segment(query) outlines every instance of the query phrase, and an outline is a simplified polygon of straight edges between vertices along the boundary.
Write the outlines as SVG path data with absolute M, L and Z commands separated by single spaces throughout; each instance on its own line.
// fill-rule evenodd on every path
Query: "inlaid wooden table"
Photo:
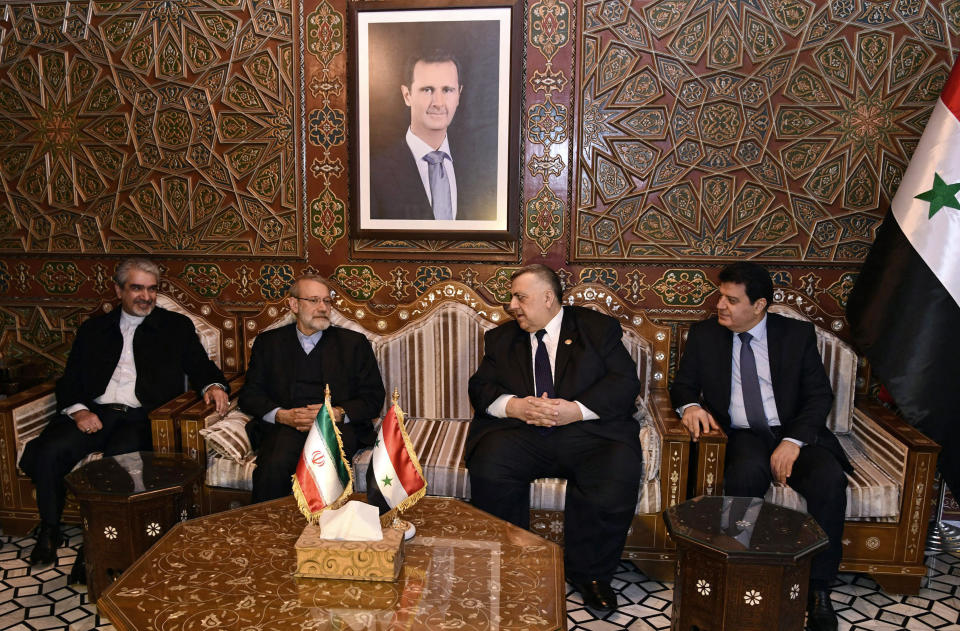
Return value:
M 194 498 L 200 491 L 198 483 L 201 471 L 196 461 L 180 454 L 160 454 L 152 452 L 133 452 L 89 462 L 66 476 L 65 481 L 80 507 L 84 532 L 84 548 L 88 592 L 92 601 L 116 578 L 176 523 L 191 517 L 190 508 L 195 502 Z
M 202 628 L 245 629 L 371 629 L 546 630 L 565 629 L 565 587 L 562 551 L 557 545 L 454 499 L 426 497 L 402 516 L 416 525 L 417 535 L 405 543 L 403 567 L 397 583 L 295 578 L 295 543 L 306 523 L 291 497 L 202 517 L 176 526 L 105 591 L 97 604 L 101 615 L 106 615 L 117 629 L 192 630 Z
M 801 631 L 804 625 L 811 555 L 828 544 L 827 536 L 809 515 L 769 503 L 757 498 L 701 496 L 671 507 L 664 512 L 666 525 L 678 548 L 677 575 L 674 591 L 672 631 L 718 631 L 723 629 Z

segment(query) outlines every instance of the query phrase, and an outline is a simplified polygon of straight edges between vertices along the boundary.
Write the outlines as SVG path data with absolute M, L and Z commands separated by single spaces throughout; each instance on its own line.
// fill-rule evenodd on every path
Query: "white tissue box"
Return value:
M 353 541 L 331 540 L 321 538 L 319 526 L 308 524 L 295 544 L 297 558 L 296 577 L 372 581 L 396 581 L 402 566 L 403 556 L 403 530 L 389 527 L 383 529 L 383 539 L 379 541 Z

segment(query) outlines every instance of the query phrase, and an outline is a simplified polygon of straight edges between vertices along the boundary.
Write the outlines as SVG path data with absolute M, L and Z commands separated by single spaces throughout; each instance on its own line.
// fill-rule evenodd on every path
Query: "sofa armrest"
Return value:
M 906 454 L 905 466 L 892 478 L 903 481 L 900 510 L 900 522 L 906 524 L 901 528 L 903 563 L 922 563 L 928 523 L 933 504 L 933 482 L 940 446 L 910 425 L 903 419 L 876 401 L 860 395 L 855 401 L 853 432 L 862 430 L 856 426 L 871 424 L 901 444 Z
M 858 396 L 855 401 L 855 418 L 860 411 L 860 416 L 867 418 L 888 433 L 905 447 L 910 452 L 938 453 L 940 449 L 939 445 L 930 439 L 914 427 L 910 425 L 901 417 L 878 402 L 865 396 Z
M 7 474 L 14 475 L 21 455 L 27 442 L 38 436 L 57 412 L 53 382 L 47 382 L 22 391 L 0 401 L 0 462 L 4 475 L 3 488 L 6 495 Z
M 151 412 L 150 417 L 154 451 L 161 453 L 175 453 L 181 451 L 183 443 L 181 416 L 189 411 L 200 410 L 208 413 L 214 410 L 213 404 L 208 404 L 193 390 L 189 390 Z M 227 381 L 231 389 L 231 398 L 235 398 L 244 381 L 244 376 L 235 376 Z
M 691 468 L 691 443 L 690 436 L 673 407 L 666 390 L 657 390 L 652 393 L 654 417 L 664 437 L 663 466 L 669 469 L 669 475 L 665 470 L 662 474 L 662 478 L 676 478 L 676 482 L 682 490 L 678 495 L 680 501 L 686 499 L 688 480 Z M 727 439 L 725 433 L 719 429 L 702 434 L 693 451 L 693 482 L 691 492 L 693 496 L 702 495 L 719 495 L 722 490 L 722 480 L 726 443 Z M 673 504 L 672 483 L 669 488 L 664 485 L 664 496 L 667 508 Z M 678 446 L 674 450 L 667 447 L 668 442 Z

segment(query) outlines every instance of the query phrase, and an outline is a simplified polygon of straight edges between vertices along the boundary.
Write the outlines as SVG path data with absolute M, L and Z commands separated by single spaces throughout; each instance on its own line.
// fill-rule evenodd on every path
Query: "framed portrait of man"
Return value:
M 353 122 L 351 138 L 353 235 L 358 237 L 405 238 L 515 239 L 518 219 L 519 37 L 523 17 L 519 5 L 492 0 L 469 6 L 450 7 L 388 0 L 383 2 L 357 2 L 349 4 L 351 24 L 351 99 Z

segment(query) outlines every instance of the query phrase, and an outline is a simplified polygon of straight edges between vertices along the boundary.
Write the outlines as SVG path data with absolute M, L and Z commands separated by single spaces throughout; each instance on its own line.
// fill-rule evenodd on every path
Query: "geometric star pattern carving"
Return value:
M 299 134 L 300 104 L 299 54 L 294 45 L 298 14 L 287 2 L 247 2 L 240 0 L 133 1 L 105 3 L 9 4 L 11 26 L 0 41 L 0 129 L 0 174 L 6 194 L 0 201 L 0 252 L 61 252 L 295 256 L 304 254 Z
M 818 263 L 855 263 L 864 259 L 883 211 L 895 191 L 953 62 L 947 35 L 956 32 L 955 16 L 926 11 L 917 1 L 812 3 L 795 0 L 773 3 L 750 0 L 711 0 L 609 1 L 586 1 L 578 12 L 580 45 L 574 98 L 579 100 L 578 139 L 573 159 L 574 209 L 570 237 L 572 260 L 584 262 L 758 259 Z

